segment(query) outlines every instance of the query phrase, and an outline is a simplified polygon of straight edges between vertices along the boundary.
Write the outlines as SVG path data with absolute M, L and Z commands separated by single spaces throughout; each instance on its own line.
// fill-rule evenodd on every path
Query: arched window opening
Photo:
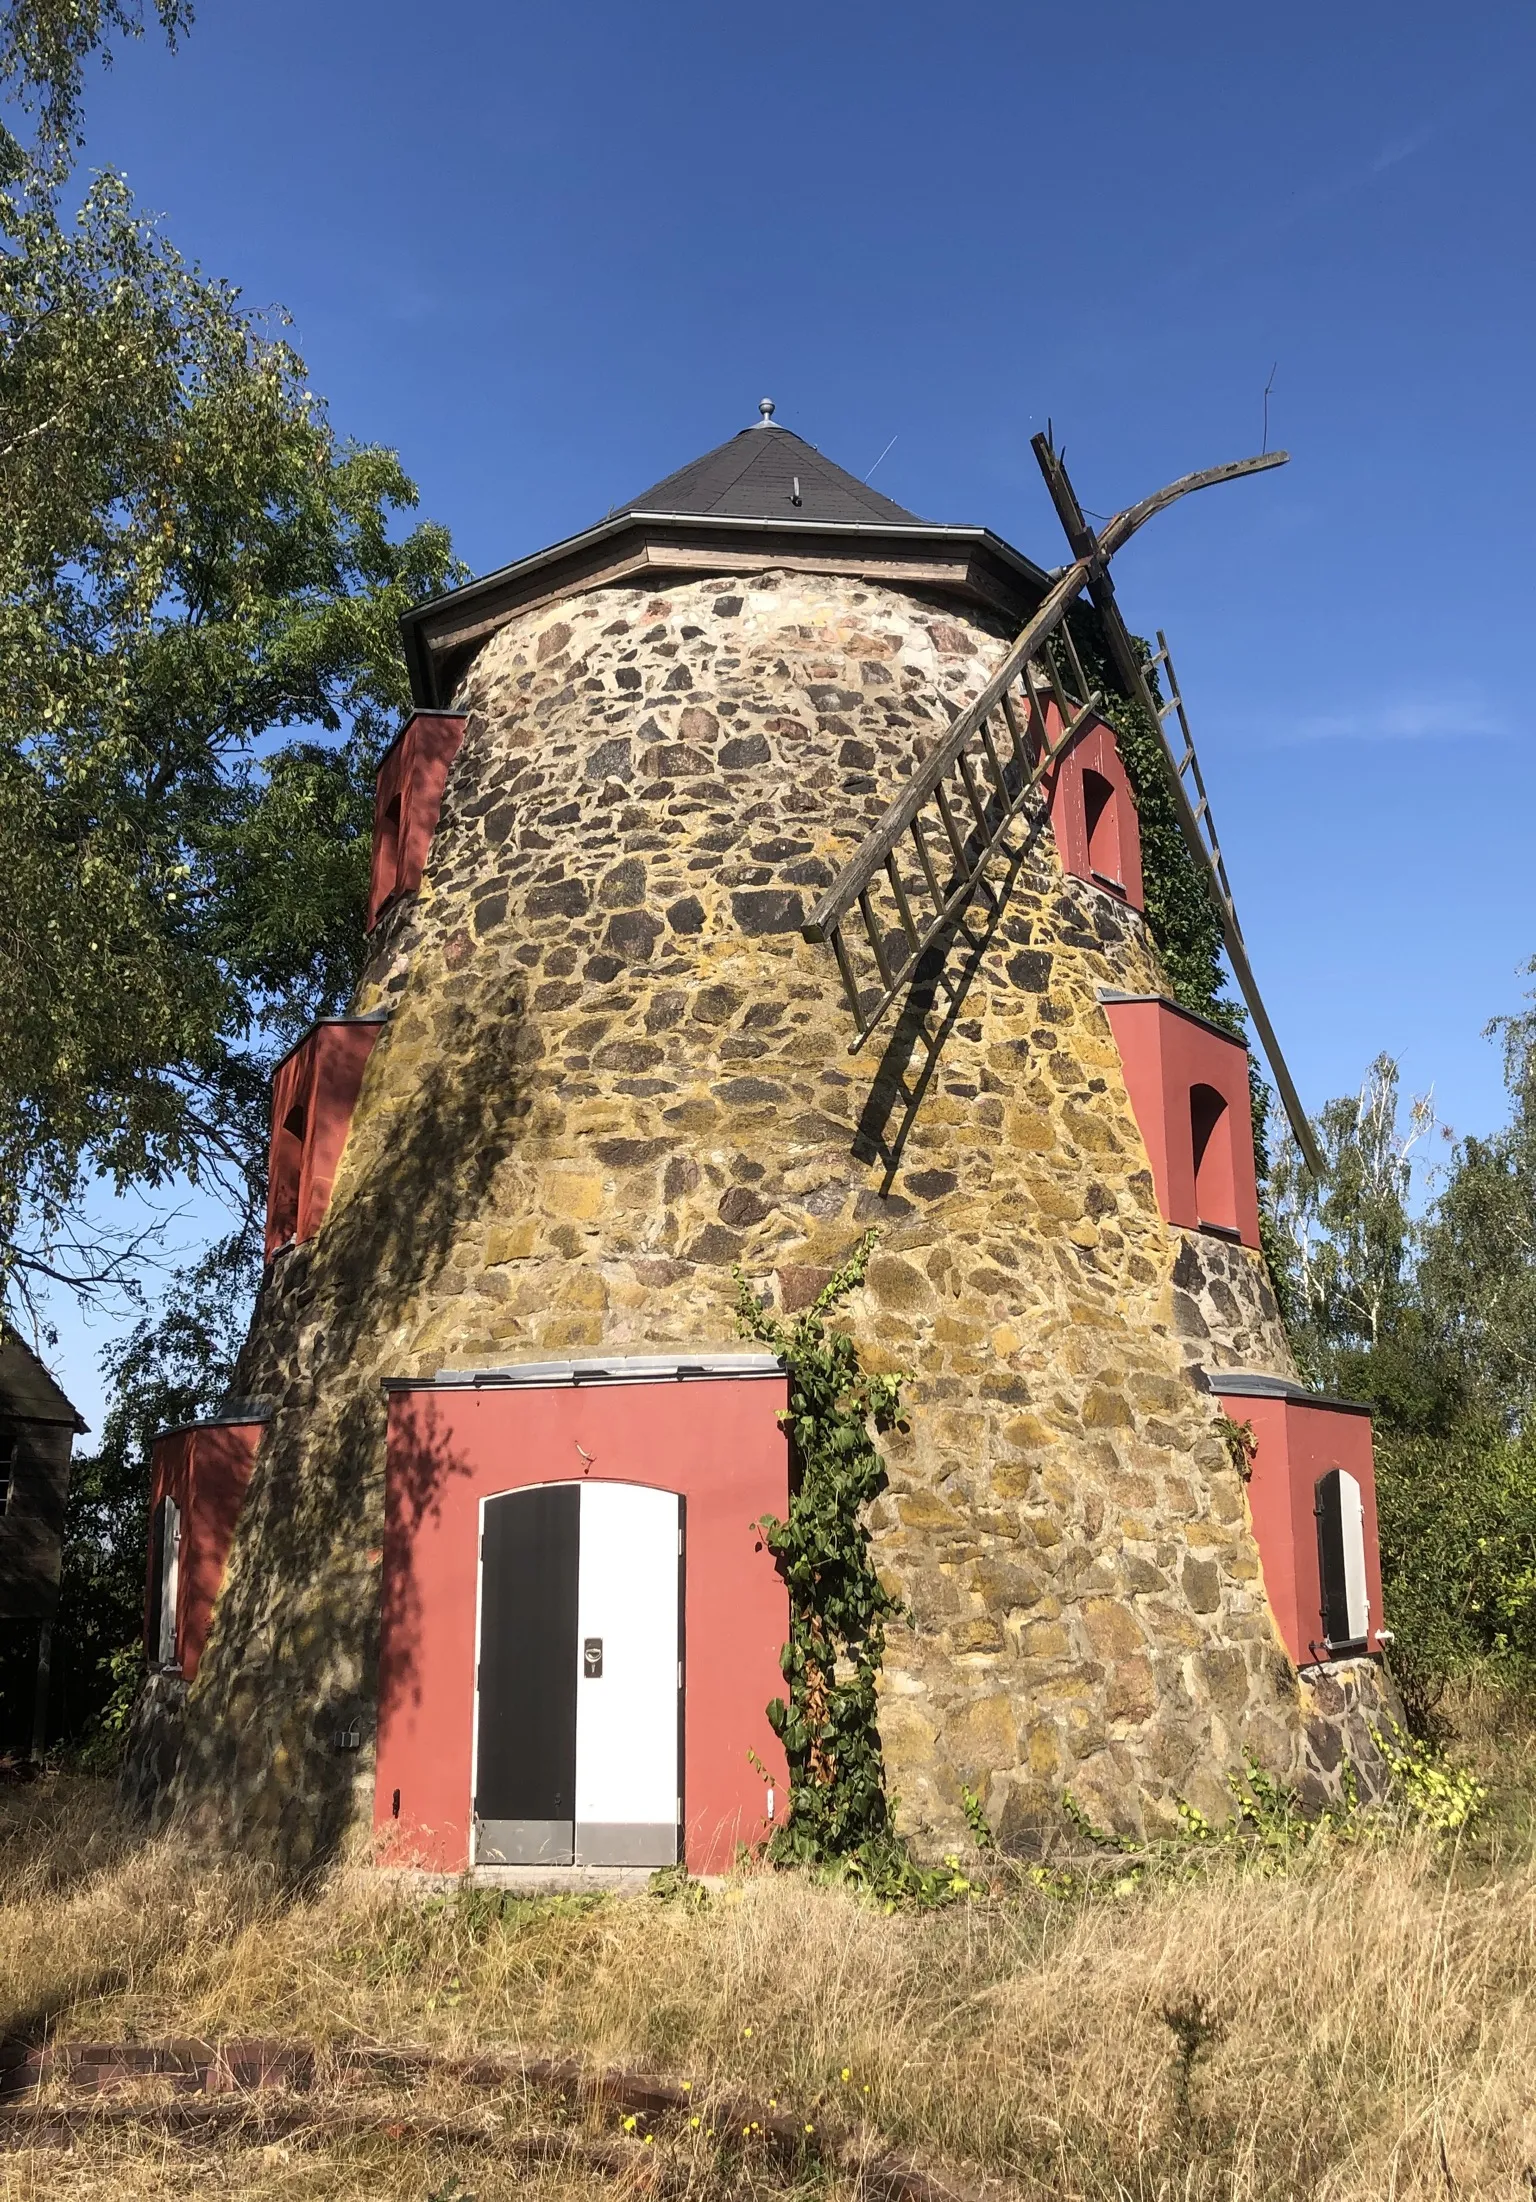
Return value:
M 1084 768 L 1082 783 L 1089 867 L 1095 882 L 1119 894 L 1126 894 L 1123 877 L 1120 826 L 1120 807 L 1117 788 L 1105 775 L 1091 768 Z
M 1196 1084 L 1189 1095 L 1197 1216 L 1200 1226 L 1235 1238 L 1239 1236 L 1230 1113 L 1225 1097 L 1211 1085 Z
M 1317 1521 L 1323 1643 L 1328 1655 L 1365 1648 L 1369 1626 L 1363 1499 L 1358 1479 L 1343 1469 L 1333 1468 L 1315 1484 L 1314 1510 Z

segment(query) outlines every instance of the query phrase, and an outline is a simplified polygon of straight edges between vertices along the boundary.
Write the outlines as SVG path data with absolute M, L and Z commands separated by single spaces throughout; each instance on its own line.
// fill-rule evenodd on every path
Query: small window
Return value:
M 1325 1649 L 1331 1654 L 1365 1648 L 1369 1626 L 1363 1503 L 1359 1482 L 1349 1472 L 1335 1468 L 1319 1479 L 1315 1487 L 1315 1514 L 1317 1522 L 1322 1625 Z
M 1200 1227 L 1235 1239 L 1239 1237 L 1231 1126 L 1227 1100 L 1218 1090 L 1204 1083 L 1191 1088 L 1190 1107 L 1197 1217 Z
M 1086 768 L 1081 775 L 1089 866 L 1094 881 L 1119 894 L 1125 894 L 1120 843 L 1119 804 L 1116 788 L 1106 776 L 1091 768 Z
M 174 1499 L 168 1496 L 162 1500 L 156 1516 L 156 1562 L 155 1575 L 157 1594 L 156 1626 L 154 1632 L 158 1663 L 163 1667 L 175 1666 L 177 1653 L 177 1609 L 179 1589 L 179 1557 L 181 1537 L 181 1513 Z
M 0 1436 L 0 1518 L 9 1512 L 14 1488 L 17 1457 L 17 1439 L 13 1436 Z

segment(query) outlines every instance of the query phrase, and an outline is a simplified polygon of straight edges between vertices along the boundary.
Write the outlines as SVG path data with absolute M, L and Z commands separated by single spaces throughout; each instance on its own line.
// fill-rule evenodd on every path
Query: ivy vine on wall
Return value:
M 788 1817 L 770 1846 L 778 1859 L 820 1864 L 849 1859 L 891 1835 L 877 1718 L 877 1680 L 884 1652 L 886 1622 L 899 1608 L 874 1571 L 864 1510 L 887 1487 L 885 1467 L 872 1431 L 893 1427 L 899 1416 L 901 1377 L 866 1371 L 853 1338 L 827 1324 L 833 1310 L 862 1284 L 878 1233 L 870 1231 L 805 1311 L 787 1320 L 760 1302 L 741 1268 L 734 1270 L 739 1327 L 784 1359 L 790 1402 L 780 1418 L 791 1439 L 791 1487 L 787 1518 L 764 1517 L 761 1527 L 788 1583 L 791 1632 L 781 1660 L 789 1695 L 770 1704 L 767 1717 L 785 1746 L 791 1781 Z

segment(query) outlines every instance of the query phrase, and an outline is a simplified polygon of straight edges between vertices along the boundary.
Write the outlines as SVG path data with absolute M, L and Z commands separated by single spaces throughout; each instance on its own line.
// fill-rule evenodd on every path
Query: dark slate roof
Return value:
M 680 469 L 614 511 L 758 520 L 788 520 L 838 525 L 865 523 L 921 525 L 917 516 L 854 478 L 793 432 L 765 419 Z M 798 479 L 800 503 L 794 503 L 794 487 Z

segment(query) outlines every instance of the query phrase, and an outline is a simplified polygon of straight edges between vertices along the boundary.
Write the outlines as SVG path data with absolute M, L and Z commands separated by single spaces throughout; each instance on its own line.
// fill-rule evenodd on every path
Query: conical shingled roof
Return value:
M 737 519 L 802 521 L 838 525 L 879 523 L 921 525 L 916 515 L 857 480 L 791 431 L 767 418 L 668 476 L 616 511 Z

